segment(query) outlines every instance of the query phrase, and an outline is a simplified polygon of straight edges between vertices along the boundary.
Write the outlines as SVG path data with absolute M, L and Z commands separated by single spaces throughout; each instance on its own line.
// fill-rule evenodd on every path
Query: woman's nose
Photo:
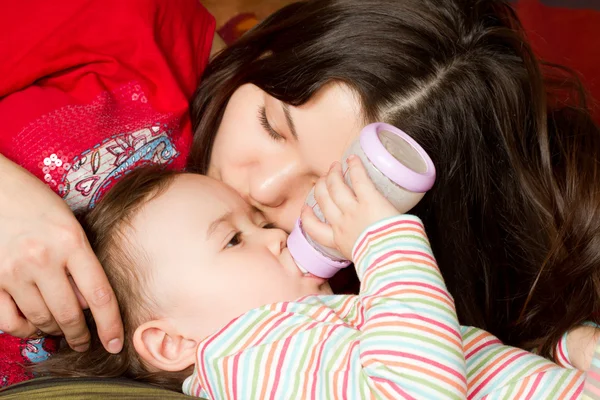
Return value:
M 282 206 L 293 190 L 293 184 L 302 174 L 297 164 L 293 162 L 276 164 L 264 164 L 253 170 L 249 177 L 249 192 L 250 202 L 254 205 L 260 208 L 276 208 Z

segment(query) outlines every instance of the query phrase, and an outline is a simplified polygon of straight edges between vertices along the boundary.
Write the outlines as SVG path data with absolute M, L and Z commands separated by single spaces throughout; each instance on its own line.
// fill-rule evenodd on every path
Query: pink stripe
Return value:
M 421 251 L 411 250 L 394 250 L 386 252 L 378 258 L 374 260 L 372 264 L 378 264 L 393 256 L 398 255 L 414 255 L 421 256 L 429 260 L 433 263 L 436 263 L 435 258 L 430 255 L 426 253 Z
M 237 394 L 238 386 L 238 371 L 239 359 L 241 355 L 241 352 L 234 356 L 233 362 L 232 375 L 232 382 L 233 398 L 236 399 L 238 398 Z
M 292 338 L 291 337 L 287 337 L 284 342 L 284 345 L 279 357 L 278 363 L 276 369 L 276 373 L 273 386 L 271 390 L 271 400 L 275 399 L 275 394 L 277 390 L 280 381 L 282 366 L 283 363 Z
M 369 318 L 369 322 L 371 322 L 384 317 L 388 317 L 392 316 L 394 317 L 416 319 L 422 321 L 427 322 L 440 328 L 452 334 L 460 339 L 462 338 L 461 333 L 449 326 L 435 320 L 421 316 L 421 315 L 409 313 L 382 313 L 372 316 L 374 317 Z
M 317 375 L 321 362 L 321 358 L 323 354 L 323 349 L 328 339 L 330 338 L 334 331 L 344 326 L 342 325 L 334 325 L 328 334 L 323 340 L 320 347 L 317 360 L 315 364 L 315 368 L 313 371 L 313 381 L 311 389 L 311 398 L 316 399 L 316 391 Z
M 267 335 L 268 335 L 275 330 L 280 325 L 286 320 L 292 317 L 292 314 L 287 314 L 289 315 L 285 315 L 281 318 L 267 330 L 266 331 L 263 335 L 263 336 L 258 339 L 255 343 L 262 343 Z
M 600 374 L 592 369 L 591 369 L 586 372 L 586 373 L 588 377 L 592 378 L 592 380 L 599 381 L 600 381 Z
M 466 377 L 459 372 L 449 367 L 437 362 L 427 358 L 409 353 L 397 351 L 379 350 L 370 350 L 372 351 L 361 352 L 361 357 L 375 355 L 373 356 L 381 355 L 394 356 L 396 357 L 417 360 L 439 369 L 457 377 L 461 382 L 466 382 Z
M 584 386 L 584 382 L 582 382 L 578 385 L 577 389 L 572 398 L 573 400 L 578 399 L 580 398 L 583 391 Z
M 585 388 L 586 392 L 591 393 L 596 397 L 600 398 L 600 388 L 596 387 L 589 382 L 586 382 L 585 384 Z
M 570 363 L 567 357 L 564 352 L 562 340 L 561 340 L 558 345 L 559 354 L 561 358 L 561 360 L 559 360 L 560 364 L 562 364 L 563 367 L 569 365 Z
M 483 344 L 472 350 L 467 354 L 465 356 L 466 359 L 468 359 L 474 354 L 487 347 L 494 345 L 498 345 L 498 344 L 502 345 L 501 341 L 497 339 L 494 339 Z
M 197 357 L 199 353 L 200 354 L 197 360 L 197 364 L 202 366 L 201 373 L 205 383 L 204 390 L 208 392 L 212 398 L 216 397 L 209 382 L 206 372 L 208 368 L 205 362 L 205 353 L 208 346 L 219 336 L 239 319 L 243 316 L 241 316 L 236 318 L 231 321 L 209 339 L 205 342 L 200 345 L 197 352 Z
M 381 288 L 376 292 L 367 296 L 362 297 L 366 299 L 373 297 L 379 296 L 383 291 L 391 289 L 396 287 L 411 286 L 423 287 L 431 290 L 437 293 L 450 300 L 452 300 L 448 292 L 441 288 L 430 284 L 420 282 L 408 281 L 403 281 L 399 282 L 394 282 L 387 284 Z
M 383 231 L 399 225 L 408 224 L 416 226 L 423 230 L 423 225 L 414 221 L 406 220 L 402 220 L 400 221 L 395 221 L 389 224 L 383 226 L 375 230 L 367 232 L 356 247 L 357 252 L 363 247 L 363 243 L 372 235 Z
M 579 386 L 577 386 L 577 389 L 574 394 L 573 392 L 573 397 L 570 398 L 574 400 L 579 399 L 580 399 L 583 392 L 583 383 L 584 385 L 585 381 L 579 383 Z
M 343 384 L 342 393 L 342 397 L 343 399 L 347 399 L 348 386 L 349 375 L 349 371 L 352 370 L 352 364 L 353 360 L 352 358 L 352 354 L 357 346 L 361 343 L 357 340 L 355 341 L 354 341 L 348 353 L 348 360 L 346 364 L 346 368 L 345 370 Z
M 493 371 L 471 394 L 470 398 L 472 398 L 480 391 L 500 372 L 508 365 L 514 361 L 522 357 L 528 353 L 520 352 L 513 356 L 495 369 Z
M 535 381 L 526 397 L 526 400 L 531 399 L 536 390 L 539 385 L 543 375 L 545 374 L 543 373 L 542 373 L 538 375 Z
M 388 380 L 383 378 L 372 376 L 371 377 L 372 380 L 383 384 L 387 384 L 390 388 L 400 395 L 409 400 L 416 400 L 416 399 L 401 389 L 398 385 L 394 384 Z

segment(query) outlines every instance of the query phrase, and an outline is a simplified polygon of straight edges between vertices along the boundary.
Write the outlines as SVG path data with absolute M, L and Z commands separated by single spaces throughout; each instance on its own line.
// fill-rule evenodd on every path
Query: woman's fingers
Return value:
M 10 291 L 14 300 L 19 306 L 20 311 L 29 322 L 38 329 L 45 333 L 53 335 L 62 335 L 61 330 L 47 306 L 37 286 L 30 283 L 24 283 Z
M 50 279 L 39 279 L 37 284 L 41 294 L 46 304 L 64 335 L 67 342 L 72 349 L 76 351 L 84 351 L 88 348 L 91 337 L 85 321 L 83 313 L 80 307 L 75 294 L 70 284 L 66 272 L 59 276 L 55 276 Z
M 105 273 L 99 262 L 88 245 L 71 256 L 68 263 L 68 269 L 83 298 L 88 304 L 94 318 L 97 328 L 99 337 L 108 352 L 117 353 L 121 351 L 124 338 L 123 326 L 116 297 Z M 79 329 L 74 329 L 70 339 L 75 340 L 81 337 L 83 331 Z M 77 303 L 76 295 L 72 290 L 73 300 Z M 65 337 L 69 340 L 68 332 L 65 332 Z
M 0 289 L 0 331 L 21 338 L 25 338 L 33 336 L 37 332 L 37 328 L 21 315 L 18 308 L 10 295 L 5 291 Z
M 302 210 L 301 214 L 302 228 L 307 235 L 321 245 L 326 247 L 335 248 L 334 235 L 330 225 L 319 220 L 314 213 L 311 207 L 305 206 Z

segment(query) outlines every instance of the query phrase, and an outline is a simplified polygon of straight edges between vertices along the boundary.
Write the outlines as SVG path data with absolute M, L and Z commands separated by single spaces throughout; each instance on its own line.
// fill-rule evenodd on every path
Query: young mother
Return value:
M 227 182 L 278 225 L 289 231 L 311 186 L 343 152 L 365 124 L 376 121 L 391 123 L 413 136 L 431 156 L 438 171 L 437 183 L 413 212 L 424 220 L 437 259 L 456 302 L 460 323 L 485 328 L 512 345 L 538 349 L 547 357 L 563 333 L 587 320 L 598 322 L 600 302 L 600 131 L 587 113 L 581 88 L 564 68 L 539 65 L 521 34 L 519 23 L 511 8 L 502 1 L 432 0 L 327 0 L 295 4 L 281 10 L 220 55 L 208 67 L 192 107 L 192 118 L 196 120 L 194 144 L 188 166 Z
M 538 65 L 520 36 L 517 21 L 508 6 L 498 1 L 436 0 L 320 0 L 292 5 L 277 13 L 219 56 L 207 69 L 192 107 L 197 126 L 189 166 L 228 182 L 275 223 L 289 231 L 312 184 L 340 155 L 367 122 L 384 121 L 399 126 L 419 141 L 432 157 L 438 168 L 438 182 L 414 212 L 424 219 L 438 260 L 454 296 L 462 323 L 486 328 L 510 344 L 540 347 L 546 356 L 564 332 L 586 320 L 594 320 L 599 303 L 598 288 L 600 205 L 598 185 L 599 133 L 581 103 L 577 85 L 566 87 L 567 76 L 560 71 L 561 91 L 554 91 L 551 81 L 543 82 Z M 111 183 L 122 171 L 103 170 L 108 165 L 130 167 L 123 160 L 168 161 L 172 153 L 164 126 L 176 112 L 163 112 L 164 121 L 147 120 L 139 132 L 121 137 L 117 129 L 107 143 L 95 143 L 87 153 L 58 155 L 56 151 L 69 137 L 68 131 L 55 132 L 56 144 L 38 136 L 48 125 L 20 126 L 15 139 L 0 148 L 0 175 L 4 186 L 0 201 L 0 330 L 24 337 L 40 330 L 51 334 L 63 331 L 72 347 L 84 349 L 89 339 L 77 300 L 90 305 L 98 323 L 101 340 L 110 351 L 119 351 L 122 332 L 114 297 L 75 220 L 61 200 L 8 160 L 16 160 L 14 148 L 25 147 L 34 139 L 54 148 L 41 150 L 27 168 L 56 183 L 57 160 L 70 164 L 60 193 L 75 209 L 82 198 L 93 205 L 94 170 L 103 172 L 102 182 Z M 155 94 L 154 80 L 148 79 L 112 97 L 144 102 L 163 111 L 172 103 Z M 63 114 L 41 114 L 44 125 L 69 120 L 73 113 L 85 127 L 80 109 L 66 108 Z M 137 125 L 142 114 L 124 111 L 120 117 Z M 76 294 L 69 285 L 69 274 L 81 293 Z M 142 56 L 147 52 L 124 49 L 128 54 Z M 161 65 L 140 63 L 151 70 Z M 575 102 L 573 106 L 563 103 L 565 98 Z M 177 76 L 173 82 L 190 82 Z M 183 141 L 177 151 L 187 151 Z

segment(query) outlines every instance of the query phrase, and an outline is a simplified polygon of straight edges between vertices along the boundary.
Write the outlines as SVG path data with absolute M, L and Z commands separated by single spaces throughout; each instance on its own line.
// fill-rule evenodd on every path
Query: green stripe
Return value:
M 310 351 L 304 351 L 297 365 L 299 370 L 304 370 L 307 366 L 307 358 Z M 312 329 L 309 333 L 309 335 L 306 339 L 306 343 L 311 344 L 316 342 L 315 338 L 317 331 L 316 329 Z M 294 380 L 294 385 L 293 389 L 290 393 L 299 393 L 299 386 L 300 378 Z
M 261 366 L 262 360 L 266 351 L 269 346 L 259 346 L 258 351 L 257 349 L 255 358 L 251 364 L 256 368 L 260 368 Z M 257 389 L 258 383 L 262 376 L 261 374 L 256 372 L 251 374 L 253 379 L 252 378 L 252 383 L 251 387 L 252 387 L 251 393 L 257 393 Z
M 461 329 L 462 333 L 463 342 L 467 341 L 467 339 L 474 335 L 474 334 L 482 332 L 481 330 L 474 328 L 469 328 L 465 334 L 464 329 Z
M 403 371 L 401 374 L 402 380 L 412 382 L 417 382 L 430 389 L 433 389 L 445 396 L 439 398 L 441 399 L 456 399 L 460 400 L 461 397 L 445 388 L 433 383 L 432 379 L 423 378 L 420 376 L 416 376 L 411 374 L 412 371 Z M 369 367 L 368 369 L 377 369 L 375 368 Z
M 385 331 L 379 330 L 376 332 L 363 333 L 361 337 L 361 342 L 363 343 L 368 340 L 372 340 L 376 341 L 382 338 L 388 339 L 391 336 L 398 339 L 402 338 L 411 339 L 431 344 L 461 359 L 465 358 L 463 352 L 455 348 L 456 347 L 446 345 L 443 341 L 433 339 L 420 334 L 414 334 L 405 332 L 391 331 Z M 431 351 L 435 351 L 435 349 L 427 349 Z

